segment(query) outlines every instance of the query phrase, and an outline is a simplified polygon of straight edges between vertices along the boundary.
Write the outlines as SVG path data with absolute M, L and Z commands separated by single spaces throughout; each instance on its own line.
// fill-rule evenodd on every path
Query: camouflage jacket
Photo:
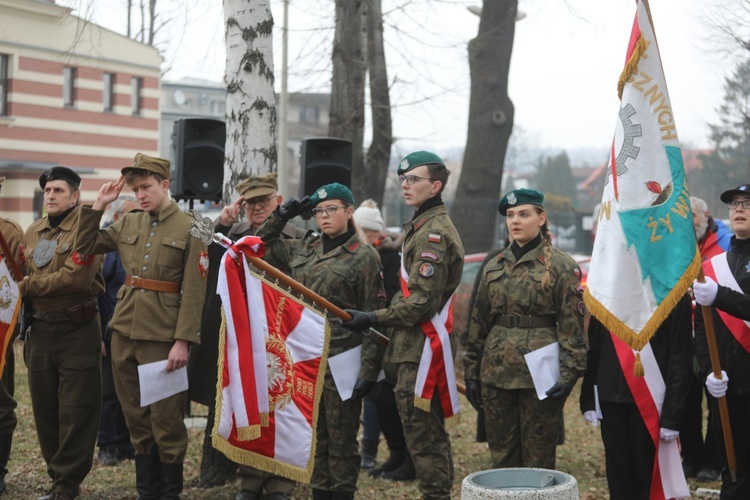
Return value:
M 388 309 L 377 311 L 377 324 L 386 327 L 392 327 L 392 337 L 386 357 L 386 361 L 394 363 L 420 361 L 426 337 L 419 324 L 429 320 L 442 309 L 459 284 L 462 276 L 464 252 L 457 230 L 448 216 L 446 207 L 441 204 L 430 209 L 403 226 L 406 234 L 402 257 L 405 268 L 409 276 L 408 288 L 410 293 L 406 298 L 400 290 L 394 296 Z M 452 348 L 456 346 L 455 337 L 451 336 Z
M 374 249 L 361 241 L 356 234 L 343 244 L 324 254 L 322 237 L 317 233 L 309 230 L 301 240 L 282 239 L 281 236 L 285 223 L 271 215 L 255 234 L 262 238 L 266 246 L 265 260 L 279 268 L 291 267 L 293 279 L 341 308 L 371 311 L 384 306 L 385 295 L 379 257 Z M 340 326 L 337 318 L 329 316 L 331 331 L 331 342 L 329 348 L 329 357 L 362 345 L 360 378 L 375 382 L 381 369 L 383 350 L 371 337 L 353 333 Z
M 465 359 L 465 379 L 479 380 L 484 384 L 506 389 L 531 389 L 534 385 L 523 355 L 555 342 L 559 342 L 560 383 L 572 388 L 585 369 L 586 351 L 582 330 L 584 309 L 580 284 L 580 269 L 570 257 L 557 249 L 552 250 L 550 268 L 550 285 L 546 290 L 541 285 L 546 269 L 544 251 L 544 242 L 523 255 L 517 263 L 510 246 L 484 268 L 471 318 Z M 553 318 L 557 327 L 522 328 L 500 326 L 499 319 L 502 315 L 519 316 L 529 315 Z

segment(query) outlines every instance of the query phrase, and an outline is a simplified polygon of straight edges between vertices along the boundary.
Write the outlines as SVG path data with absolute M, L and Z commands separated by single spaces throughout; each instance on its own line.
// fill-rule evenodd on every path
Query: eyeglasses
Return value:
M 255 207 L 263 208 L 269 205 L 273 195 L 269 195 L 262 198 L 255 198 L 250 200 L 246 200 L 242 202 L 242 206 L 249 209 Z
M 326 207 L 320 208 L 315 208 L 311 210 L 313 216 L 317 218 L 322 217 L 324 213 L 326 216 L 331 217 L 336 214 L 339 208 L 345 208 L 335 205 L 331 205 Z
M 742 201 L 732 201 L 727 203 L 727 207 L 731 210 L 735 210 L 741 205 L 743 209 L 748 210 L 750 210 L 750 200 L 744 200 Z
M 431 178 L 417 176 L 415 175 L 400 175 L 399 178 L 401 184 L 402 182 L 402 185 L 405 181 L 407 185 L 410 186 L 414 184 L 419 180 L 428 180 L 432 182 L 436 181 L 435 180 Z

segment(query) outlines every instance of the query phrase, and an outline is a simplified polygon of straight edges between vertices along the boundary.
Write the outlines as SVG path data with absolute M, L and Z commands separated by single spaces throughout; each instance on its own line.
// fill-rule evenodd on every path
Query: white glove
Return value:
M 693 291 L 697 304 L 704 306 L 712 306 L 717 296 L 718 288 L 718 284 L 709 277 L 705 277 L 705 281 L 703 284 L 697 280 L 694 281 L 693 286 Z
M 590 410 L 583 413 L 583 417 L 585 421 L 589 423 L 594 427 L 598 427 L 599 423 L 597 416 L 595 411 Z
M 667 442 L 671 442 L 675 440 L 679 437 L 679 431 L 672 430 L 664 428 L 660 428 L 660 440 Z
M 708 375 L 706 381 L 706 386 L 708 391 L 713 397 L 718 398 L 724 397 L 726 395 L 728 384 L 728 378 L 726 373 L 723 369 L 721 373 L 722 377 L 721 379 L 716 379 L 713 372 Z

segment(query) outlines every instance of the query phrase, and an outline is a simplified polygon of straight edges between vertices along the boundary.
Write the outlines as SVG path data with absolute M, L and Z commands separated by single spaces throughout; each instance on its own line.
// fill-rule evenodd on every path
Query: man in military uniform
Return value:
M 32 224 L 25 233 L 25 260 L 28 274 L 19 285 L 22 297 L 30 298 L 33 305 L 32 324 L 25 346 L 31 399 L 40 446 L 54 485 L 44 500 L 76 498 L 79 486 L 90 470 L 92 465 L 101 408 L 101 333 L 96 298 L 104 289 L 101 271 L 102 258 L 74 251 L 74 243 L 79 215 L 80 177 L 69 168 L 58 166 L 46 171 L 39 179 L 48 215 Z
M 223 246 L 215 244 L 208 247 L 210 267 L 207 283 L 207 289 L 201 322 L 202 340 L 201 345 L 191 349 L 188 366 L 189 384 L 189 396 L 192 401 L 208 406 L 212 416 L 209 420 L 211 427 L 207 425 L 206 439 L 210 441 L 216 390 L 218 354 L 218 340 L 221 323 L 221 299 L 216 292 L 221 258 L 226 253 Z M 282 197 L 278 192 L 277 173 L 270 173 L 245 179 L 235 186 L 240 196 L 231 204 L 223 208 L 219 217 L 215 222 L 215 231 L 225 235 L 234 242 L 245 236 L 255 235 L 259 227 L 271 214 L 282 201 Z M 240 488 L 235 500 L 260 499 L 264 489 L 269 500 L 289 498 L 296 485 L 293 481 L 240 464 L 238 474 L 240 481 Z M 282 238 L 301 238 L 306 232 L 288 223 L 282 232 Z M 246 220 L 237 221 L 243 208 Z M 283 270 L 289 274 L 288 269 Z
M 11 451 L 13 433 L 17 423 L 15 411 L 17 403 L 14 397 L 14 384 L 15 358 L 13 348 L 14 341 L 18 334 L 18 323 L 15 330 L 12 334 L 12 338 L 8 343 L 5 366 L 0 384 L 0 495 L 6 490 L 5 476 L 8 471 L 7 466 Z M 21 261 L 21 252 L 24 234 L 20 226 L 16 222 L 0 217 L 0 230 L 8 245 L 10 251 L 21 273 L 25 272 Z M 6 177 L 0 177 L 0 190 L 4 181 Z M 8 268 L 12 271 L 12 267 L 8 263 Z M 9 258 L 3 254 L 4 259 Z
M 450 172 L 438 156 L 430 152 L 418 151 L 403 158 L 398 170 L 406 204 L 417 208 L 412 220 L 404 225 L 405 239 L 402 258 L 404 267 L 408 275 L 408 295 L 400 291 L 395 295 L 389 307 L 373 312 L 348 311 L 353 317 L 352 321 L 344 323 L 345 327 L 358 331 L 374 326 L 392 327 L 392 336 L 385 361 L 397 364 L 397 382 L 394 390 L 404 428 L 408 449 L 417 472 L 421 492 L 426 499 L 449 499 L 453 478 L 453 465 L 449 437 L 444 425 L 444 417 L 437 390 L 432 398 L 429 413 L 415 407 L 415 390 L 417 374 L 426 337 L 420 325 L 432 319 L 445 306 L 460 282 L 462 276 L 464 253 L 458 233 L 449 217 L 441 196 Z M 451 348 L 455 354 L 456 338 L 451 335 Z
M 189 235 L 193 217 L 181 210 L 169 196 L 170 165 L 168 161 L 138 153 L 132 165 L 122 169 L 123 176 L 116 183 L 108 182 L 101 187 L 94 206 L 82 208 L 75 249 L 85 254 L 95 254 L 118 250 L 126 273 L 125 285 L 121 288 L 110 327 L 112 331 L 112 355 L 116 390 L 122 406 L 136 455 L 136 484 L 141 498 L 177 499 L 183 487 L 183 462 L 187 446 L 187 433 L 183 419 L 187 400 L 185 391 L 144 407 L 140 406 L 138 365 L 167 360 L 166 370 L 170 372 L 187 366 L 188 345 L 200 343 L 200 313 L 205 293 L 205 280 L 208 270 L 208 258 L 205 244 Z M 99 221 L 105 207 L 116 199 L 125 183 L 133 190 L 142 211 L 130 212 L 109 227 L 99 230 Z

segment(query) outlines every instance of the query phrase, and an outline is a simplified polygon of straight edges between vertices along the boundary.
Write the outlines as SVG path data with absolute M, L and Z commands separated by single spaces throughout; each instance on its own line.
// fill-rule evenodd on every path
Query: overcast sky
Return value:
M 525 144 L 546 148 L 607 148 L 611 141 L 618 109 L 616 88 L 635 11 L 634 0 L 520 0 L 519 9 L 525 16 L 517 22 L 509 91 L 516 108 L 515 124 L 524 130 Z M 479 18 L 468 11 L 466 6 L 482 4 L 464 0 L 383 0 L 387 46 L 386 55 L 392 87 L 394 131 L 400 151 L 421 147 L 439 151 L 464 146 L 467 126 L 469 90 L 467 42 L 476 35 Z M 716 45 L 707 41 L 714 35 L 706 20 L 707 0 L 651 0 L 651 8 L 680 139 L 685 147 L 706 147 L 707 123 L 716 121 L 715 111 L 722 99 L 724 78 L 733 70 L 734 59 L 717 54 Z M 169 43 L 164 43 L 168 81 L 190 76 L 221 82 L 225 68 L 223 16 L 220 0 L 158 0 L 168 18 Z M 290 0 L 289 91 L 327 92 L 330 79 L 330 53 L 334 8 L 331 0 Z M 124 0 L 96 0 L 93 14 L 99 23 L 118 32 L 125 33 Z M 274 42 L 277 91 L 280 84 L 282 1 L 271 2 L 277 28 Z M 94 0 L 58 0 L 58 3 L 78 7 Z

